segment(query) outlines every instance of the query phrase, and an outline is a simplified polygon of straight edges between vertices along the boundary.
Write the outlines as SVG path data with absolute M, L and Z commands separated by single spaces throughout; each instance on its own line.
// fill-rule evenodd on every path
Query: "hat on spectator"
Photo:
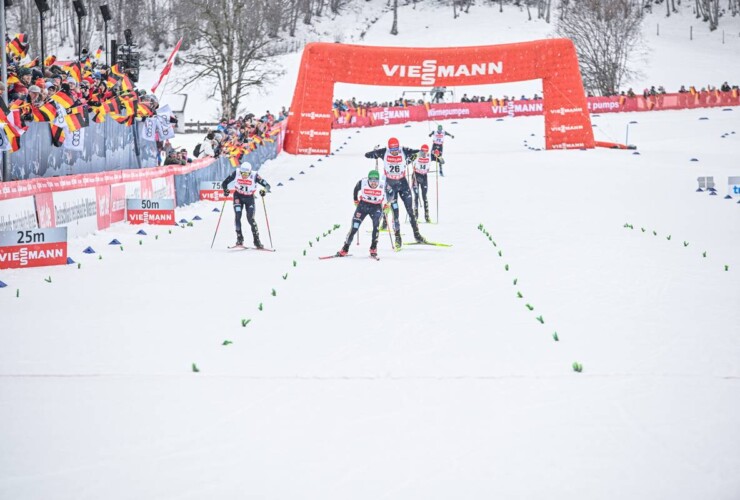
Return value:
M 45 88 L 48 89 L 49 89 L 49 88 L 54 86 L 54 83 L 52 82 L 46 82 L 45 84 Z
M 74 84 L 76 85 L 77 83 L 75 79 L 71 77 L 69 77 L 68 79 L 67 77 L 66 83 L 70 84 Z
M 29 92 L 33 92 L 40 93 L 41 91 L 41 90 L 38 86 L 34 85 L 31 85 L 28 89 Z
M 28 68 L 21 68 L 18 72 L 18 76 L 21 77 L 28 75 L 31 75 L 31 70 Z

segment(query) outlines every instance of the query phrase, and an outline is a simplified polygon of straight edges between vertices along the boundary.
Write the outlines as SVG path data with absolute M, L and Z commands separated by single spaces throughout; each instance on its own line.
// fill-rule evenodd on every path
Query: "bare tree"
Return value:
M 240 110 L 240 101 L 253 90 L 270 83 L 283 72 L 275 69 L 270 57 L 270 46 L 272 42 L 269 36 L 263 2 L 259 0 L 184 0 L 180 7 L 198 15 L 191 15 L 191 22 L 186 28 L 193 45 L 190 51 L 182 57 L 183 62 L 197 70 L 181 84 L 181 89 L 198 80 L 203 79 L 215 83 L 212 96 L 218 92 L 223 117 L 229 119 L 236 117 Z
M 641 42 L 641 33 L 642 11 L 640 5 L 627 0 L 583 0 L 569 9 L 568 14 L 559 20 L 556 30 L 558 35 L 572 40 L 575 44 L 585 88 L 601 95 L 611 95 L 617 92 L 623 82 L 634 74 L 628 65 L 630 55 L 637 50 Z
M 710 31 L 716 30 L 718 26 L 719 16 L 719 0 L 695 0 L 696 4 L 696 17 L 701 18 L 705 22 L 709 22 Z
M 398 0 L 393 0 L 393 22 L 391 30 L 390 34 L 394 35 L 394 36 L 398 34 Z

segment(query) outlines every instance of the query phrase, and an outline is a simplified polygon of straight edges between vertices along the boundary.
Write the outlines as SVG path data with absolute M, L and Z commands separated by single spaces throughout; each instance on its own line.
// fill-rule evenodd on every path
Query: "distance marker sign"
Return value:
M 0 232 L 0 269 L 37 267 L 56 265 L 67 265 L 67 227 L 53 228 L 6 231 Z
M 148 199 L 126 199 L 126 220 L 131 224 L 170 225 L 175 224 L 175 203 L 173 199 L 158 199 L 154 200 Z
M 200 200 L 216 201 L 221 202 L 227 200 L 233 200 L 233 195 L 230 194 L 228 197 L 223 196 L 223 189 L 220 181 L 202 181 L 199 188 Z

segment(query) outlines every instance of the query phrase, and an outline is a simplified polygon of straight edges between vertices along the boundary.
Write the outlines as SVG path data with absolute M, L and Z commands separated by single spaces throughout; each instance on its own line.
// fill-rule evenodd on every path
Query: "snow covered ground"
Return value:
M 410 147 L 419 147 L 427 135 L 429 124 L 334 132 L 333 147 L 345 146 L 329 158 L 281 156 L 261 170 L 275 188 L 266 199 L 276 253 L 225 250 L 235 237 L 228 205 L 213 251 L 209 247 L 219 215 L 210 201 L 177 210 L 177 218 L 203 217 L 191 227 L 147 227 L 148 236 L 134 235 L 139 228 L 125 225 L 70 242 L 70 255 L 82 265 L 2 272 L 0 349 L 0 499 L 279 499 L 620 498 L 735 499 L 740 495 L 740 326 L 736 318 L 740 296 L 740 204 L 723 198 L 727 175 L 740 175 L 740 111 L 715 110 L 595 116 L 597 139 L 620 141 L 630 120 L 630 139 L 640 151 L 534 151 L 543 145 L 541 117 L 450 122 L 446 175 L 439 183 L 439 223 L 420 227 L 427 239 L 454 244 L 451 248 L 410 246 L 393 253 L 386 233 L 380 235 L 380 263 L 367 258 L 369 236 L 365 222 L 349 259 L 317 260 L 339 249 L 352 216 L 351 188 L 374 165 L 361 154 L 394 134 Z M 721 196 L 695 192 L 697 176 L 714 175 Z M 263 240 L 269 241 L 261 205 L 257 212 Z M 431 181 L 432 217 L 437 218 L 436 189 Z M 572 362 L 582 363 L 583 373 L 573 372 Z M 124 249 L 106 244 L 117 237 Z M 98 254 L 81 254 L 89 244 Z M 482 224 L 496 246 L 478 228 Z

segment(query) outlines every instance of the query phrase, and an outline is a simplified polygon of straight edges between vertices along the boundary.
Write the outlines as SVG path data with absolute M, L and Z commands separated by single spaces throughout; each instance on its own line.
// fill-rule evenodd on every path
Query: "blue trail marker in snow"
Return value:
M 213 208 L 212 212 L 214 212 L 218 213 L 221 211 L 216 207 L 214 208 Z
M 121 242 L 119 240 L 115 239 L 114 239 L 109 242 L 109 245 L 121 245 Z
M 7 287 L 7 284 L 1 281 L 0 282 L 0 288 L 4 288 Z
M 194 216 L 192 220 L 195 221 L 199 221 L 203 219 L 199 216 L 197 215 L 195 216 Z
M 88 254 L 92 254 L 96 253 L 94 249 L 92 247 L 88 246 L 87 248 L 83 250 L 83 253 Z
M 140 235 L 147 235 L 147 233 L 142 229 L 140 230 L 135 234 Z
M 67 260 L 67 265 L 74 264 L 75 264 L 75 262 L 72 258 L 68 257 Z

